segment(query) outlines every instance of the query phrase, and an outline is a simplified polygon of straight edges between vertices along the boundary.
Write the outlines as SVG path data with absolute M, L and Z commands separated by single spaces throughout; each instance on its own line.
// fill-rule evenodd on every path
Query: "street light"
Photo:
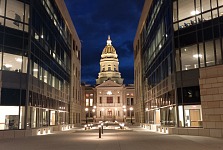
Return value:
M 93 123 L 94 121 L 95 118 L 94 117 L 95 109 L 92 109 L 93 115 Z
M 130 111 L 131 123 L 132 125 L 132 112 L 133 108 L 131 107 L 130 106 Z
M 95 121 L 96 123 L 96 112 L 95 114 L 96 110 L 97 107 L 94 105 L 92 110 L 93 114 L 93 123 Z
M 123 122 L 125 122 L 125 117 L 126 107 L 127 106 L 123 105 L 124 116 L 123 117 Z
M 104 108 L 101 109 L 102 112 L 101 117 L 103 120 L 104 122 Z
M 87 117 L 88 113 L 87 115 L 88 109 L 89 108 L 85 108 L 86 114 L 86 125 L 88 123 L 87 121 Z

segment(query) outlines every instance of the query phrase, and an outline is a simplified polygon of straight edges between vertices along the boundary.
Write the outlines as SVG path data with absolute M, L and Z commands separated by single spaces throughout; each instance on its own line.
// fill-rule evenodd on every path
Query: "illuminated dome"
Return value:
M 96 84 L 100 84 L 108 80 L 114 81 L 115 82 L 119 84 L 123 84 L 123 78 L 121 78 L 121 73 L 119 71 L 119 65 L 118 56 L 115 49 L 112 45 L 112 42 L 109 35 L 108 37 L 107 44 L 103 50 L 101 55 L 100 66 L 100 72 L 98 74 L 98 79 L 96 79 Z
M 110 40 L 110 36 L 108 36 L 107 44 L 104 49 L 103 48 L 102 54 L 116 54 L 116 50 L 115 49 L 112 45 L 111 42 L 112 44 L 111 38 Z

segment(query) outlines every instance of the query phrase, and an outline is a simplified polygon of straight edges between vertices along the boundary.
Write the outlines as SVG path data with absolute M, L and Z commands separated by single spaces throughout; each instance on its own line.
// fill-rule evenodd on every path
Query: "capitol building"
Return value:
M 134 96 L 134 85 L 132 84 L 127 85 L 123 84 L 124 79 L 121 76 L 119 69 L 119 64 L 118 55 L 114 47 L 113 47 L 111 38 L 108 35 L 107 43 L 102 52 L 100 62 L 100 71 L 96 80 L 96 85 L 82 85 L 82 98 L 84 101 L 82 116 L 82 118 L 85 118 L 86 122 L 107 121 L 131 122 L 134 122 L 134 108 L 133 106 L 135 101 Z

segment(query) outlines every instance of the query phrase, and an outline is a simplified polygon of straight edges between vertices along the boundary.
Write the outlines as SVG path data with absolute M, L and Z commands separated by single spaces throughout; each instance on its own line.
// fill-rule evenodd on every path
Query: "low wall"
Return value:
M 159 132 L 169 134 L 186 135 L 201 136 L 214 137 L 223 138 L 223 129 L 219 130 L 213 129 L 195 128 L 184 128 L 170 127 L 166 127 L 157 125 L 147 124 L 140 124 L 140 126 L 144 128 L 155 132 Z
M 53 133 L 55 131 L 65 131 L 75 127 L 75 125 L 71 124 L 67 125 L 64 125 L 52 126 L 39 128 L 35 129 L 21 130 L 0 130 L 0 139 L 16 138 L 32 136 L 43 135 L 45 135 Z

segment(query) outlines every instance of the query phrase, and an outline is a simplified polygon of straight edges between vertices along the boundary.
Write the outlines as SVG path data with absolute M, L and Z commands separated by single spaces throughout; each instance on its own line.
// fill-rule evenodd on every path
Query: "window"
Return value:
M 89 106 L 89 99 L 86 99 L 86 106 Z
M 111 67 L 112 66 L 108 65 L 108 71 L 111 71 Z
M 200 54 L 198 54 L 197 45 L 193 45 L 191 46 L 182 48 L 181 51 L 181 56 L 182 66 L 182 70 L 188 70 L 196 68 L 198 68 L 198 58 L 203 58 L 204 56 Z
M 1 0 L 0 3 L 0 15 L 3 16 L 4 16 L 5 8 L 5 0 Z
M 99 103 L 102 104 L 102 97 L 99 97 Z
M 47 79 L 48 73 L 47 71 L 43 69 L 43 80 L 46 84 L 47 83 Z
M 113 97 L 107 97 L 107 103 L 113 103 Z
M 93 106 L 93 99 L 90 99 L 90 106 Z
M 195 10 L 194 5 L 194 0 L 186 0 L 188 1 L 183 0 L 179 0 L 178 3 L 179 8 L 178 6 L 179 16 L 179 20 L 181 20 L 188 17 L 193 16 L 196 14 L 200 13 L 200 12 L 199 10 Z
M 131 105 L 134 105 L 134 98 L 131 98 Z
M 20 30 L 23 30 L 23 23 L 20 22 L 24 22 L 23 18 L 24 14 L 24 3 L 17 1 L 9 0 L 11 1 L 7 1 L 6 12 L 6 17 L 13 19 L 13 21 L 11 20 L 6 20 L 6 26 L 8 26 L 8 27 Z M 28 15 L 27 13 L 26 15 Z
M 120 97 L 118 97 L 118 103 L 120 103 Z
M 89 94 L 86 94 L 86 97 L 89 97 Z
M 218 0 L 218 6 L 222 6 L 223 5 L 223 1 L 222 0 Z
M 127 98 L 127 106 L 130 106 L 131 105 L 130 98 Z
M 3 58 L 3 70 L 12 71 L 19 72 L 23 71 L 21 72 L 25 73 L 27 72 L 27 57 L 24 57 L 17 55 L 6 53 L 4 53 Z M 1 57 L 3 55 L 1 54 L 0 54 Z
M 33 76 L 37 78 L 38 78 L 38 73 L 39 69 L 38 71 L 38 66 L 35 62 L 33 65 Z
M 114 66 L 114 71 L 116 72 L 117 71 L 116 66 L 115 64 Z

